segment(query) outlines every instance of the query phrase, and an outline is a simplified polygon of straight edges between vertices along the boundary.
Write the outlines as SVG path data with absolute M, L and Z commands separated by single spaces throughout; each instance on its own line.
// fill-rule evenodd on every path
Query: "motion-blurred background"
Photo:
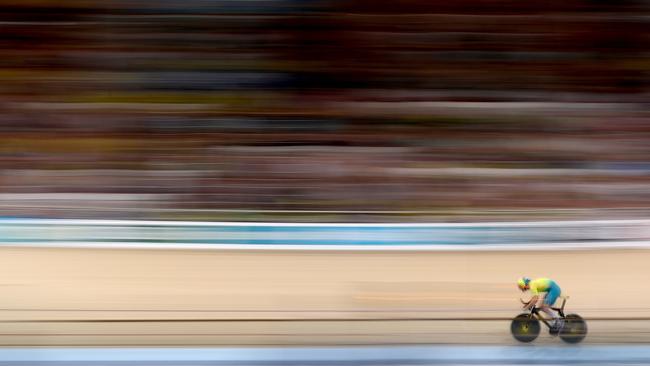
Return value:
M 649 3 L 643 0 L 453 0 L 138 0 L 1 0 L 0 5 L 0 215 L 9 218 L 302 222 L 484 222 L 646 219 L 650 213 Z M 146 250 L 21 248 L 14 242 L 0 254 L 0 344 L 5 345 L 159 345 L 510 342 L 507 318 L 519 312 L 514 280 L 521 275 L 554 277 L 573 298 L 568 305 L 593 319 L 589 342 L 648 342 L 649 292 L 637 290 L 650 280 L 647 250 L 396 252 L 150 251 Z M 594 225 L 572 228 L 571 240 L 649 239 L 648 222 L 615 225 L 619 237 L 593 235 Z M 2 223 L 0 238 L 5 243 L 17 228 Z M 115 236 L 126 232 L 113 226 Z
M 5 216 L 198 219 L 358 221 L 391 220 L 488 220 L 559 217 L 588 218 L 645 216 L 650 202 L 649 178 L 650 128 L 648 121 L 648 3 L 640 0 L 486 1 L 377 0 L 303 1 L 149 0 L 145 1 L 9 0 L 1 1 L 0 114 L 1 209 Z M 287 213 L 294 210 L 337 211 L 329 213 Z

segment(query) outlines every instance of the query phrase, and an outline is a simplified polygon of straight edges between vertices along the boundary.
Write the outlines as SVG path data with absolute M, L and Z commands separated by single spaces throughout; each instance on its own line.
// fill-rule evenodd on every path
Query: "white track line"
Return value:
M 244 244 L 226 244 L 164 243 L 118 242 L 94 242 L 90 243 L 76 242 L 0 242 L 0 247 L 31 248 L 54 248 L 121 249 L 172 250 L 230 250 L 287 251 L 505 251 L 568 250 L 621 249 L 650 249 L 650 241 L 608 241 L 588 243 L 583 242 L 545 243 L 507 244 L 498 245 L 490 244 L 423 245 L 402 245 L 396 244 L 374 245 L 351 245 L 347 244 L 335 245 L 320 245 L 262 244 L 258 245 Z

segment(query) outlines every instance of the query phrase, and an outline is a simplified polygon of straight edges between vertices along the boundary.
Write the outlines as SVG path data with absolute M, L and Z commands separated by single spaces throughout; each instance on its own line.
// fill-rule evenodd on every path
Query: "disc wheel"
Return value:
M 571 343 L 579 343 L 586 337 L 587 333 L 587 324 L 583 318 L 576 314 L 570 314 L 565 317 L 565 323 L 560 333 L 560 337 L 564 342 Z

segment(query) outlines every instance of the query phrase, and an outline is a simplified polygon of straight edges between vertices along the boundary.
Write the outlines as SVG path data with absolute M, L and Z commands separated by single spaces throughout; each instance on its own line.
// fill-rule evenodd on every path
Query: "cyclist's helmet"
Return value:
M 517 283 L 518 287 L 521 291 L 525 291 L 528 287 L 529 283 L 530 283 L 531 279 L 527 277 L 522 277 L 518 279 Z

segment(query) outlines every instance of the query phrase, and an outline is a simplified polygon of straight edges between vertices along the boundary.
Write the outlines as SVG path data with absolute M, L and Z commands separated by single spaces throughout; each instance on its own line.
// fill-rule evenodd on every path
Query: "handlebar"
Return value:
M 534 303 L 530 309 L 528 309 L 531 313 L 535 313 L 537 311 L 537 307 Z M 520 302 L 524 305 L 528 305 L 529 302 L 525 301 L 521 298 L 520 297 Z

